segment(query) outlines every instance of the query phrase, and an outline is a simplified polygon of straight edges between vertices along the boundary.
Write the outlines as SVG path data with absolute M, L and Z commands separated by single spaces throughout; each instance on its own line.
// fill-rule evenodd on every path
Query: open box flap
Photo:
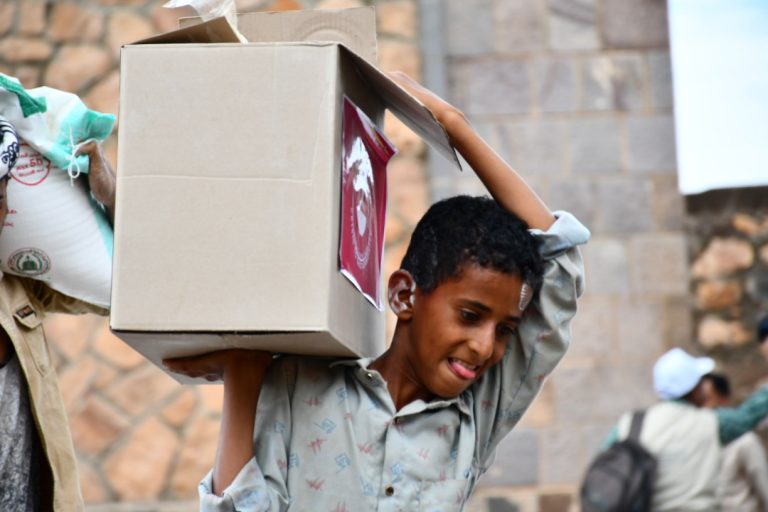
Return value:
M 220 17 L 201 23 L 190 24 L 177 30 L 140 40 L 131 44 L 164 44 L 187 43 L 240 43 L 238 36 L 224 17 Z M 200 18 L 195 18 L 198 22 Z
M 305 42 L 312 41 L 341 43 L 373 65 L 377 63 L 377 39 L 375 11 L 373 7 L 328 10 L 309 10 L 274 12 L 260 12 L 238 13 L 237 28 L 250 43 L 275 42 Z M 190 27 L 200 22 L 200 17 L 186 17 L 179 20 L 180 27 Z
M 429 144 L 433 148 L 460 170 L 462 169 L 460 162 L 456 153 L 443 126 L 439 123 L 430 110 L 381 71 L 346 47 L 340 45 L 341 52 L 352 59 L 360 73 L 370 86 L 382 99 L 389 110 L 399 119 Z

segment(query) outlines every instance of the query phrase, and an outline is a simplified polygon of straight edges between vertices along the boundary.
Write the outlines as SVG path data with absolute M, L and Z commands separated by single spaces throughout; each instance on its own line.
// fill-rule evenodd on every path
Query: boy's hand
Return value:
M 399 85 L 426 106 L 441 123 L 445 125 L 449 116 L 458 116 L 464 119 L 464 115 L 455 107 L 401 71 L 389 72 L 388 76 Z
M 207 353 L 197 356 L 168 359 L 163 360 L 163 365 L 170 371 L 194 378 L 203 378 L 211 382 L 224 380 L 224 374 L 230 372 L 237 373 L 241 370 L 259 373 L 264 371 L 271 363 L 273 358 L 270 352 L 256 350 L 238 349 L 231 349 Z
M 89 169 L 88 178 L 90 188 L 95 198 L 106 207 L 112 219 L 114 213 L 116 180 L 114 172 L 109 163 L 104 156 L 101 146 L 96 140 L 89 140 L 82 144 L 78 149 L 76 155 L 88 155 L 89 159 Z

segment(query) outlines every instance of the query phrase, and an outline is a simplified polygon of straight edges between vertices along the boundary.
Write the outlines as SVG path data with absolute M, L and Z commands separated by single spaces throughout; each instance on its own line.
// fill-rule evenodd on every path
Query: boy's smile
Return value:
M 470 264 L 466 266 L 459 277 L 445 281 L 429 293 L 422 293 L 417 287 L 410 315 L 401 315 L 390 352 L 372 364 L 388 382 L 390 391 L 398 408 L 413 400 L 421 398 L 426 401 L 436 396 L 447 398 L 458 396 L 480 377 L 489 368 L 501 360 L 508 341 L 515 331 L 523 313 L 520 309 L 520 297 L 523 284 L 520 276 Z

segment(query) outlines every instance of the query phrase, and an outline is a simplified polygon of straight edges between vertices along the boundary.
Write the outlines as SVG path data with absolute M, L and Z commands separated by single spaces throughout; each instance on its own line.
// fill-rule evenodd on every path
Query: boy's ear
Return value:
M 412 316 L 415 297 L 416 285 L 414 278 L 408 271 L 400 269 L 396 271 L 390 276 L 388 284 L 388 298 L 390 307 L 399 320 L 409 320 Z

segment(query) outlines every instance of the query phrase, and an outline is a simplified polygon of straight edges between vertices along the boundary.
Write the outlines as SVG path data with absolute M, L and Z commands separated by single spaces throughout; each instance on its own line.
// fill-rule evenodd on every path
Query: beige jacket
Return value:
M 641 444 L 657 458 L 657 475 L 654 487 L 652 510 L 656 512 L 702 511 L 709 512 L 719 510 L 716 494 L 721 458 L 721 448 L 718 430 L 718 420 L 714 410 L 700 408 L 678 401 L 664 401 L 647 409 L 640 437 Z M 628 435 L 631 415 L 626 413 L 620 420 L 618 426 L 618 437 L 623 440 Z
M 748 432 L 724 447 L 723 452 L 723 461 L 719 491 L 723 511 L 736 512 L 758 512 L 768 510 L 768 463 L 765 451 L 758 436 L 753 432 Z
M 50 348 L 43 332 L 42 322 L 47 312 L 80 313 L 93 313 L 106 315 L 108 311 L 79 301 L 53 291 L 42 283 L 9 275 L 2 275 L 0 279 L 0 324 L 7 334 L 13 345 L 28 385 L 31 408 L 46 457 L 52 478 L 53 510 L 66 512 L 83 510 L 83 502 L 79 485 L 75 455 L 63 402 L 51 356 Z

